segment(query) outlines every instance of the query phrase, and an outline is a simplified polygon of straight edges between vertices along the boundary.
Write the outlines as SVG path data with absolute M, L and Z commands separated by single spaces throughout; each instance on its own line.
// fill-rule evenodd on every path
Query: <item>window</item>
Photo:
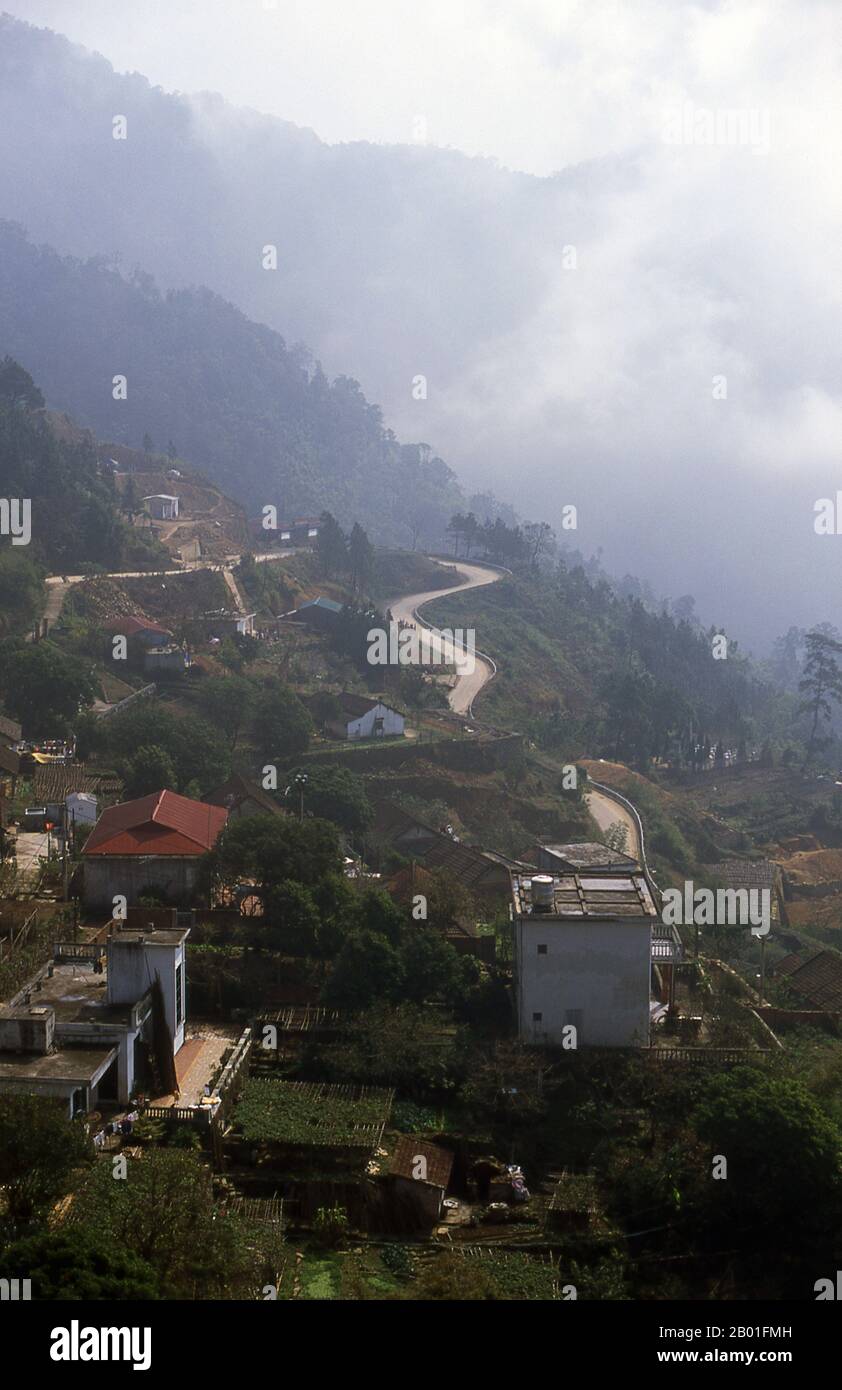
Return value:
M 184 1013 L 183 1004 L 183 964 L 179 963 L 176 968 L 175 975 L 175 994 L 176 1016 L 176 1028 L 180 1027 L 183 1020 Z
M 537 955 L 546 955 L 548 952 L 548 948 L 546 944 L 537 944 Z
M 542 1022 L 543 1017 L 542 1012 L 533 1012 L 532 1019 L 533 1023 L 538 1023 Z

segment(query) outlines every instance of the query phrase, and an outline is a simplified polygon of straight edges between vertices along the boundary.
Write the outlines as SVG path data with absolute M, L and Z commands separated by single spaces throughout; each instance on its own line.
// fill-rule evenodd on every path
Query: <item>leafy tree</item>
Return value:
M 31 626 L 41 608 L 43 591 L 43 574 L 33 558 L 17 549 L 0 549 L 0 631 L 6 628 L 10 631 Z
M 73 1203 L 79 1222 L 95 1236 L 143 1261 L 155 1273 L 163 1299 L 193 1298 L 252 1297 L 265 1281 L 258 1251 L 250 1247 L 251 1239 L 239 1221 L 220 1212 L 214 1203 L 211 1174 L 196 1156 L 172 1148 L 148 1150 L 141 1161 L 133 1162 L 129 1181 L 114 1181 L 109 1165 L 96 1165 L 90 1180 Z
M 252 728 L 260 756 L 266 760 L 278 759 L 283 760 L 304 753 L 313 733 L 313 725 L 308 712 L 300 700 L 286 685 L 275 679 L 266 679 L 255 700 Z
M 411 1002 L 422 1003 L 429 999 L 440 999 L 452 1005 L 462 999 L 479 977 L 475 961 L 468 957 L 461 957 L 444 937 L 427 926 L 408 930 L 402 954 L 406 983 L 402 996 Z
M 54 735 L 68 730 L 78 715 L 81 706 L 92 703 L 95 692 L 94 683 L 87 667 L 47 639 L 30 645 L 19 647 L 5 654 L 0 675 L 6 707 L 21 721 L 26 737 Z
M 158 745 L 144 745 L 138 749 L 134 757 L 121 765 L 119 770 L 124 782 L 125 799 L 137 798 L 162 789 L 178 790 L 178 780 L 173 763 L 168 753 Z
M 255 688 L 249 680 L 232 675 L 225 677 L 210 677 L 200 683 L 199 694 L 200 703 L 210 721 L 226 735 L 232 753 L 236 748 L 241 735 L 249 720 L 255 697 Z
M 267 924 L 277 929 L 279 949 L 290 956 L 313 957 L 320 955 L 320 916 L 311 892 L 300 883 L 290 880 L 284 880 L 267 889 L 264 904 L 264 919 Z
M 347 939 L 335 961 L 324 995 L 327 1002 L 353 1010 L 365 1009 L 376 1000 L 393 1001 L 399 999 L 405 985 L 405 971 L 400 951 L 384 937 L 368 929 L 354 934 Z
M 326 766 L 313 764 L 307 767 L 306 806 L 316 816 L 332 821 L 353 834 L 362 834 L 372 823 L 373 811 L 366 795 L 363 778 L 342 766 Z
M 45 404 L 44 396 L 28 372 L 8 354 L 0 363 L 0 404 L 9 405 L 15 408 L 22 407 L 31 411 L 43 408 Z
M 226 634 L 220 645 L 218 653 L 221 664 L 229 671 L 237 674 L 241 673 L 246 663 L 245 653 L 235 637 Z
M 265 895 L 282 888 L 285 892 L 289 882 L 312 886 L 319 884 L 324 877 L 340 872 L 341 864 L 335 827 L 321 820 L 309 819 L 302 823 L 291 817 L 278 817 L 268 814 L 249 817 L 238 817 L 225 825 L 214 847 L 205 857 L 204 870 L 209 885 L 231 888 L 243 881 L 253 882 Z
M 388 894 L 380 890 L 370 888 L 361 893 L 355 894 L 349 901 L 349 908 L 346 918 L 346 930 L 351 931 L 367 931 L 385 939 L 393 945 L 399 946 L 403 943 L 406 932 L 406 915 L 393 901 Z
M 23 1228 L 68 1190 L 69 1182 L 74 1170 L 94 1159 L 93 1145 L 81 1123 L 68 1120 L 61 1106 L 52 1099 L 28 1095 L 0 1094 L 0 1184 L 5 1190 L 7 1218 L 13 1229 Z
M 31 1281 L 33 1299 L 37 1301 L 99 1301 L 154 1300 L 159 1297 L 158 1280 L 151 1266 L 128 1251 L 114 1248 L 109 1239 L 76 1227 L 68 1230 L 45 1231 L 13 1243 L 0 1254 L 0 1277 L 21 1277 L 22 1270 Z
M 545 522 L 536 522 L 523 525 L 523 534 L 529 566 L 534 569 L 538 567 L 541 557 L 550 551 L 555 541 L 555 535 L 550 525 Z
M 180 720 L 154 702 L 143 702 L 133 706 L 109 720 L 102 736 L 106 752 L 121 764 L 131 760 L 139 748 L 151 746 L 161 749 L 168 755 L 175 772 L 178 791 L 188 795 L 192 791 L 207 792 L 226 778 L 230 769 L 229 750 L 217 731 L 205 721 L 198 718 Z
M 737 1232 L 755 1245 L 769 1245 L 778 1250 L 784 1232 L 788 1248 L 815 1248 L 815 1243 L 833 1239 L 842 1211 L 842 1133 L 800 1081 L 744 1067 L 711 1079 L 692 1117 L 695 1130 L 712 1155 L 723 1155 L 727 1161 L 727 1180 L 707 1182 L 706 1219 L 733 1242 Z
M 651 706 L 654 689 L 654 680 L 648 672 L 632 669 L 619 676 L 613 676 L 604 682 L 603 695 L 607 709 L 607 725 L 613 740 L 613 755 L 616 760 L 624 759 L 628 761 L 643 760 L 648 756 L 652 739 Z
M 66 573 L 75 568 L 102 565 L 116 570 L 127 559 L 144 565 L 167 554 L 154 538 L 129 528 L 121 518 L 112 477 L 101 471 L 92 441 L 84 436 L 59 436 L 52 420 L 37 408 L 44 401 L 27 372 L 8 360 L 0 374 L 6 383 L 5 395 L 0 387 L 0 496 L 26 499 L 31 503 L 32 533 L 29 550 L 30 560 L 55 572 Z

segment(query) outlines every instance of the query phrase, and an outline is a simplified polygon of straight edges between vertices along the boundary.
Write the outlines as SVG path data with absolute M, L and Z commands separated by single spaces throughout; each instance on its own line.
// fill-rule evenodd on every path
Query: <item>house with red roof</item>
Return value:
M 189 907 L 196 889 L 199 863 L 203 855 L 212 848 L 229 815 L 225 806 L 210 805 L 164 789 L 146 796 L 105 809 L 82 849 L 86 907 L 112 911 L 115 897 L 122 896 L 130 906 L 148 891 L 157 893 L 173 906 Z
M 172 631 L 153 620 L 130 615 L 110 619 L 104 626 L 106 631 L 113 635 L 121 635 L 130 640 L 135 639 L 142 647 L 160 647 L 173 639 Z

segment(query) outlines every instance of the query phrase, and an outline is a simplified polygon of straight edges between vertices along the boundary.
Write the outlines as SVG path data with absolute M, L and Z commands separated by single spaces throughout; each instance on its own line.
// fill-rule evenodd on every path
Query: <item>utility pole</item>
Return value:
M 765 982 L 766 960 L 766 935 L 761 936 L 761 964 L 759 994 L 759 1003 L 763 1005 L 765 998 Z
M 67 903 L 68 899 L 68 893 L 69 863 L 68 854 L 69 850 L 68 837 L 68 822 L 67 805 L 65 800 L 63 808 L 63 902 Z
M 303 824 L 304 814 L 304 790 L 308 780 L 306 773 L 298 773 L 294 779 L 294 783 L 299 789 L 299 820 Z

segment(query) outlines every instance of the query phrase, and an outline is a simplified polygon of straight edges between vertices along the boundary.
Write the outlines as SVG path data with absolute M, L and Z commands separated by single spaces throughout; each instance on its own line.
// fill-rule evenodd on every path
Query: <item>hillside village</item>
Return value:
M 705 638 L 618 596 L 550 552 L 540 564 L 501 526 L 467 527 L 462 516 L 429 552 L 376 549 L 360 525 L 346 533 L 329 511 L 264 527 L 177 457 L 98 443 L 32 407 L 27 428 L 43 448 L 81 451 L 107 507 L 117 565 L 37 561 L 38 598 L 7 607 L 0 728 L 0 1130 L 25 1136 L 0 1169 L 5 1273 L 25 1247 L 36 1261 L 66 1249 L 68 1270 L 97 1265 L 103 1244 L 122 1251 L 102 1272 L 102 1297 L 341 1299 L 561 1299 L 809 1297 L 819 1228 L 803 1214 L 805 1181 L 816 1213 L 837 1199 L 831 1151 L 839 1124 L 842 862 L 838 780 L 785 725 L 780 703 L 745 665 L 721 698 L 692 673 L 707 733 L 684 726 L 680 692 L 642 755 L 632 693 L 595 695 L 582 659 L 582 626 L 559 641 L 550 586 L 579 593 L 566 622 L 625 603 L 642 632 L 656 621 L 702 670 Z M 445 641 L 426 665 L 370 664 L 369 631 L 389 626 L 477 629 L 478 655 L 470 677 Z M 800 1233 L 783 1265 L 764 1259 L 753 1167 L 776 1126 L 786 1157 L 761 1196 L 780 1222 L 797 1219 Z M 672 921 L 664 905 L 689 885 L 743 906 L 765 892 L 770 929 L 753 933 L 746 918 Z M 163 1192 L 173 1231 L 157 1248 L 132 1245 L 151 1191 Z M 708 1152 L 738 1154 L 728 1193 L 710 1183 Z M 550 652 L 560 678 L 554 693 L 532 681 L 535 647 Z M 748 688 L 756 714 L 751 736 L 726 713 Z M 532 625 L 503 642 L 505 616 L 529 602 Z M 209 1234 L 188 1259 L 175 1242 L 189 1225 Z M 110 1179 L 123 1159 L 141 1179 L 125 1189 Z M 468 530 L 474 538 L 471 559 L 454 554 Z M 26 1175 L 44 1168 L 34 1197 Z

